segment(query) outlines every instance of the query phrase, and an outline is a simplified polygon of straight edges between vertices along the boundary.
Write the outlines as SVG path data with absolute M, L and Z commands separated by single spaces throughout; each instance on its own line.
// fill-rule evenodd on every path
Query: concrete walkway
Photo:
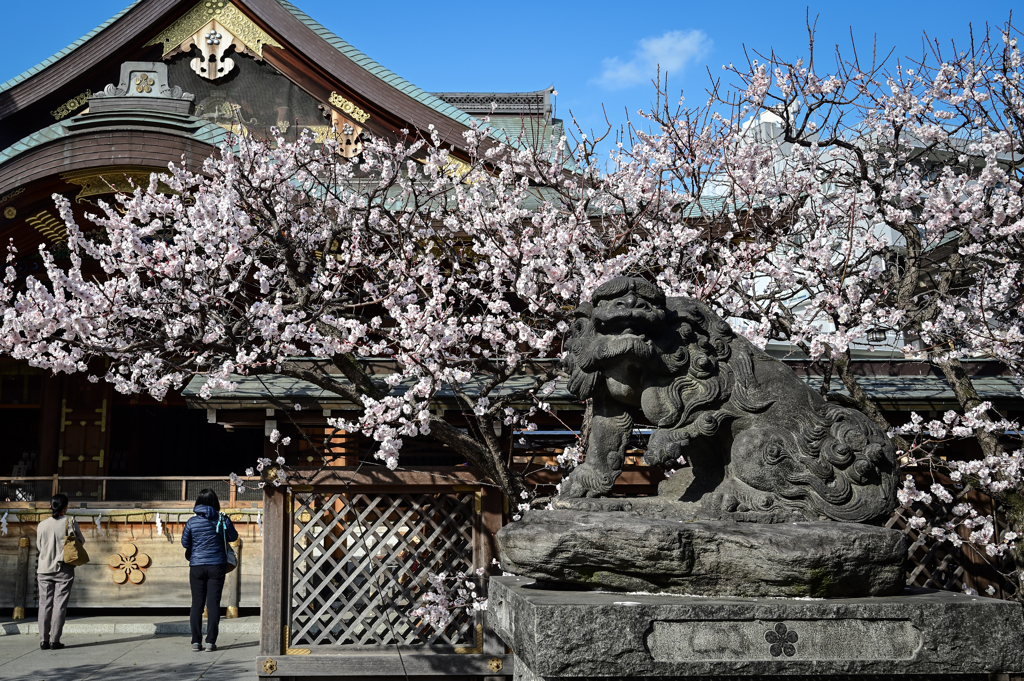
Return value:
M 191 652 L 187 617 L 151 617 L 90 617 L 69 619 L 62 638 L 67 647 L 59 651 L 40 651 L 35 621 L 0 621 L 0 627 L 5 635 L 0 635 L 0 679 L 7 681 L 60 681 L 111 680 L 180 681 L 189 680 L 218 681 L 255 680 L 255 659 L 258 648 L 258 618 L 221 619 L 217 652 Z M 32 632 L 16 636 L 14 629 L 28 628 Z
M 150 635 L 177 634 L 189 635 L 190 631 L 188 617 L 179 615 L 163 616 L 157 615 L 135 616 L 71 616 L 67 618 L 63 634 L 145 634 Z M 232 619 L 220 618 L 220 636 L 227 633 L 252 634 L 259 634 L 259 616 Z M 38 635 L 38 626 L 36 616 L 19 620 L 0 619 L 0 637 L 7 635 Z

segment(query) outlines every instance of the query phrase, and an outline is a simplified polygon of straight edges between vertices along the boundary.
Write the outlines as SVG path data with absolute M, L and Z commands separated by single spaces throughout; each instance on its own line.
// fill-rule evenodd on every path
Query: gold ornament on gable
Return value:
M 262 59 L 264 46 L 284 48 L 228 0 L 203 0 L 145 45 L 163 44 L 163 59 L 182 51 L 190 50 L 193 45 L 199 49 L 201 56 L 193 59 L 190 65 L 197 74 L 210 80 L 215 80 L 230 73 L 234 67 L 234 60 L 225 55 L 231 46 L 235 46 L 236 50 L 249 52 L 257 59 Z
M 350 101 L 340 95 L 336 92 L 332 92 L 329 98 L 329 104 L 360 123 L 365 123 L 370 117 L 370 115 Z
M 134 84 L 136 92 L 141 93 L 151 93 L 153 85 L 155 84 L 155 80 L 147 74 L 141 74 L 135 78 Z
M 93 96 L 91 90 L 90 89 L 69 100 L 55 110 L 51 111 L 51 115 L 58 121 L 68 116 L 73 112 L 87 103 L 88 99 Z
M 329 137 L 338 141 L 340 155 L 346 158 L 355 158 L 362 150 L 362 144 L 361 135 L 364 128 L 352 119 L 358 118 L 363 123 L 370 116 L 350 103 L 335 92 L 331 93 L 330 106 L 321 104 L 320 108 L 324 116 L 332 122 L 330 126 L 304 126 L 314 134 L 314 142 L 323 143 Z M 338 110 L 346 108 L 350 111 L 351 118 L 345 116 Z

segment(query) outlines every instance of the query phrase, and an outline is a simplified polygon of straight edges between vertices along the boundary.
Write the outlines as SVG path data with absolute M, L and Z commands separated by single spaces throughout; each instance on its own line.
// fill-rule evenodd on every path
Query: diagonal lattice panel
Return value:
M 474 615 L 460 611 L 439 628 L 411 615 L 422 604 L 427 588 L 427 572 L 470 573 L 473 566 L 473 533 L 476 517 L 472 491 L 437 494 L 296 494 L 292 542 L 290 645 L 377 645 L 400 644 L 474 646 L 476 639 Z

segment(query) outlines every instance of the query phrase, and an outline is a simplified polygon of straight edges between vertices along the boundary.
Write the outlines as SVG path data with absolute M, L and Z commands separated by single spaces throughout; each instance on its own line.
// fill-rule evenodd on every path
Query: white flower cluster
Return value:
M 445 572 L 438 573 L 428 572 L 426 578 L 429 587 L 422 597 L 422 605 L 411 612 L 411 616 L 422 618 L 433 627 L 439 629 L 444 628 L 460 609 L 473 612 L 487 610 L 487 599 L 477 595 L 477 585 L 462 570 L 452 575 Z M 475 571 L 478 578 L 484 574 L 484 569 L 480 568 Z

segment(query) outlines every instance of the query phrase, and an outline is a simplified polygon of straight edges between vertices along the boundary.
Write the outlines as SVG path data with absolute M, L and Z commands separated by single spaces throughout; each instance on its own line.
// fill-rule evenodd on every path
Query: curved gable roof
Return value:
M 480 124 L 476 119 L 450 104 L 412 84 L 380 64 L 311 18 L 287 0 L 276 0 L 289 12 L 326 42 L 351 61 L 387 84 L 441 114 L 467 127 L 474 123 Z
M 26 107 L 51 94 L 85 71 L 100 64 L 116 50 L 131 42 L 147 37 L 153 32 L 153 24 L 169 12 L 194 4 L 200 0 L 135 0 L 125 9 L 78 40 L 39 64 L 0 85 L 0 119 Z M 456 123 L 461 129 L 481 124 L 478 120 L 407 81 L 378 63 L 324 27 L 286 0 L 235 0 L 238 4 L 266 23 L 273 30 L 277 29 L 272 18 L 274 6 L 286 11 L 288 15 L 279 15 L 297 20 L 305 30 L 310 31 L 343 57 L 376 80 L 428 109 L 429 113 L 443 118 L 432 122 Z M 493 136 L 505 140 L 500 130 L 495 130 Z M 424 120 L 407 122 L 424 127 Z M 80 60 L 76 65 L 70 55 Z
M 68 55 L 97 35 L 130 11 L 134 7 L 145 0 L 135 0 L 123 10 L 92 30 L 82 37 L 50 57 L 22 73 L 0 84 L 0 94 L 5 91 L 41 72 Z

